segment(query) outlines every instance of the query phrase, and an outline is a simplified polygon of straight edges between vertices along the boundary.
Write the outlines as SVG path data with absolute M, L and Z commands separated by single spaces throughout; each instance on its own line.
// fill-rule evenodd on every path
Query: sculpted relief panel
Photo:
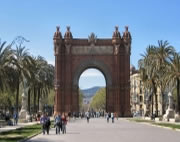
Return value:
M 77 55 L 112 55 L 113 53 L 113 46 L 73 46 L 72 49 L 72 54 Z

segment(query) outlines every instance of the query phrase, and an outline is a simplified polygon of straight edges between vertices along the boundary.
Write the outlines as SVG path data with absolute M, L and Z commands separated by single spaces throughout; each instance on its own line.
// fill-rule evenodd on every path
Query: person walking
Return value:
M 18 122 L 18 115 L 16 111 L 13 116 L 14 122 L 14 126 L 16 126 Z
M 49 118 L 47 113 L 46 117 L 47 117 L 46 125 L 45 123 L 46 127 L 45 125 L 47 133 L 49 136 L 50 124 L 51 126 L 50 116 Z
M 65 134 L 66 132 L 67 119 L 66 115 L 64 114 L 63 113 L 62 120 L 62 133 Z
M 87 123 L 89 123 L 90 115 L 89 110 L 86 114 L 87 119 Z
M 56 134 L 60 134 L 60 127 L 62 130 L 62 122 L 61 115 L 59 113 L 55 118 L 55 124 L 56 130 Z
M 114 113 L 113 112 L 111 113 L 112 123 L 114 123 Z
M 47 118 L 45 114 L 43 114 L 40 119 L 40 123 L 42 126 L 42 130 L 44 136 L 46 130 L 46 126 Z
M 107 123 L 109 123 L 109 113 L 106 114 L 107 119 Z

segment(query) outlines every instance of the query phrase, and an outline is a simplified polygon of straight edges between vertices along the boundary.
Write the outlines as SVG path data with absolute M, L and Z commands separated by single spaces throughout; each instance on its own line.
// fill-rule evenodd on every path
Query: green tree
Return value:
M 147 90 L 152 91 L 151 96 L 152 100 L 152 115 L 153 113 L 153 97 L 155 97 L 155 100 L 156 116 L 158 116 L 158 103 L 157 88 L 159 87 L 161 91 L 162 103 L 162 111 L 163 115 L 165 111 L 164 97 L 165 91 L 168 85 L 168 83 L 167 72 L 170 71 L 168 66 L 172 63 L 170 62 L 172 58 L 172 57 L 175 52 L 174 48 L 166 41 L 164 41 L 160 40 L 159 42 L 158 40 L 158 46 L 151 45 L 146 49 L 146 53 L 142 55 L 142 59 L 139 60 L 139 68 L 141 76 L 141 78 L 144 84 L 145 88 L 147 88 Z
M 8 45 L 5 47 L 6 42 L 1 43 L 1 40 L 0 42 L 0 90 L 1 92 L 5 90 L 4 89 L 8 88 L 9 86 L 7 82 L 8 80 L 7 81 L 9 70 L 9 68 L 13 67 L 11 66 L 10 66 L 12 62 L 13 53 L 11 47 L 11 45 Z
M 8 91 L 4 91 L 2 94 L 1 92 L 0 99 L 1 104 L 0 102 L 0 108 L 5 110 L 6 113 L 7 110 L 12 113 L 13 109 L 12 109 L 15 103 L 15 96 L 12 92 L 7 90 Z
M 167 86 L 167 83 L 168 81 L 166 77 L 167 70 L 167 66 L 171 58 L 175 51 L 173 46 L 169 45 L 168 41 L 164 41 L 160 40 L 159 42 L 158 40 L 158 46 L 156 48 L 156 52 L 154 56 L 154 62 L 153 66 L 155 66 L 158 79 L 157 77 L 157 85 L 160 89 L 161 90 L 162 104 L 162 114 L 166 113 L 165 112 L 165 102 L 164 97 L 165 93 L 164 92 Z
M 40 98 L 45 98 L 50 97 L 51 103 L 48 98 L 48 103 L 52 104 L 54 100 L 54 91 L 52 90 L 54 81 L 54 66 L 47 63 L 47 62 L 43 57 L 39 56 L 36 58 L 31 56 L 27 49 L 23 45 L 24 42 L 27 41 L 24 37 L 18 36 L 11 44 L 5 47 L 6 42 L 0 43 L 0 93 L 2 93 L 1 97 L 0 95 L 0 101 L 1 99 L 4 103 L 7 102 L 10 102 L 3 106 L 7 106 L 9 103 L 9 106 L 14 105 L 14 100 L 10 98 L 16 94 L 15 100 L 16 104 L 16 110 L 18 113 L 19 103 L 19 94 L 24 88 L 24 82 L 27 81 L 28 91 L 28 110 L 30 113 L 30 109 L 31 101 L 34 102 L 34 108 L 39 109 L 39 102 Z M 14 50 L 10 49 L 14 44 L 17 48 Z M 32 96 L 33 95 L 34 95 L 34 99 L 33 101 L 31 100 Z M 10 96 L 9 97 L 8 101 L 7 100 L 8 96 Z M 53 94 L 49 96 L 48 95 L 48 94 Z M 2 100 L 4 98 L 5 101 Z
M 146 87 L 148 91 L 149 89 L 149 96 L 150 94 L 149 98 L 151 98 L 151 105 L 152 107 L 151 112 L 152 110 L 151 114 L 153 114 L 154 101 L 154 97 L 155 95 L 156 109 L 156 115 L 158 115 L 158 110 L 157 93 L 156 95 L 157 91 L 157 84 L 156 80 L 157 76 L 156 72 L 155 68 L 156 69 L 154 65 L 153 67 L 153 62 L 154 56 L 156 52 L 155 46 L 151 45 L 149 45 L 147 49 L 146 47 L 146 52 L 143 54 L 141 54 L 142 58 L 142 59 L 139 60 L 139 66 L 140 76 L 143 82 L 145 89 Z
M 32 72 L 31 89 L 33 93 L 33 103 L 34 113 L 35 113 L 40 110 L 39 109 L 40 98 L 42 99 L 46 97 L 47 98 L 50 91 L 53 87 L 54 73 L 54 66 L 51 65 L 47 63 L 47 62 L 43 57 L 39 56 L 36 59 L 34 56 L 33 60 L 34 64 L 33 63 Z
M 14 50 L 14 60 L 13 58 L 14 70 L 15 70 L 17 79 L 15 83 L 16 85 L 16 110 L 18 113 L 19 103 L 19 93 L 20 83 L 23 83 L 25 79 L 29 76 L 30 76 L 29 65 L 30 64 L 32 63 L 32 59 L 31 56 L 30 56 L 28 51 L 25 47 L 24 45 L 22 48 L 22 43 L 20 43 L 18 47 L 16 44 L 16 50 Z
M 80 89 L 79 91 L 79 110 L 81 110 L 83 106 L 83 100 L 84 96 L 82 91 Z
M 176 108 L 176 112 L 180 113 L 180 54 L 178 53 L 174 53 L 173 58 L 172 58 L 170 63 L 169 64 L 169 69 L 167 75 L 167 76 L 169 79 L 170 83 L 173 82 L 174 84 L 175 87 L 176 85 L 176 91 L 177 89 L 176 94 L 177 92 L 176 97 L 177 97 L 176 101 L 177 99 Z
M 106 89 L 104 88 L 102 88 L 98 90 L 95 95 L 92 99 L 91 103 L 90 104 L 90 108 L 94 109 L 95 110 L 105 110 L 106 104 Z

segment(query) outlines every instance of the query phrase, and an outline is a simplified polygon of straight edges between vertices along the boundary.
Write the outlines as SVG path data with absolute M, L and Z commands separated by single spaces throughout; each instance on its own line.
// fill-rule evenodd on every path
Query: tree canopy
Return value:
M 90 104 L 90 108 L 98 111 L 99 110 L 105 110 L 106 104 L 106 89 L 104 88 L 102 88 L 98 90 L 95 95 L 92 99 L 91 103 Z

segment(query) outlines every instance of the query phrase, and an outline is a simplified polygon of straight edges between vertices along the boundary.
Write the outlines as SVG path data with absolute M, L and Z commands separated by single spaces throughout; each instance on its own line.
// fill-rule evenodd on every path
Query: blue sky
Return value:
M 84 71 L 81 75 L 79 81 L 79 87 L 82 89 L 90 88 L 96 86 L 104 87 L 106 86 L 106 82 L 104 76 L 99 70 L 95 69 L 88 69 Z
M 124 30 L 124 26 L 127 24 L 132 35 L 132 48 L 131 63 L 137 67 L 137 63 L 140 58 L 140 53 L 144 52 L 146 47 L 150 44 L 157 44 L 157 40 L 168 40 L 171 45 L 173 45 L 178 52 L 180 51 L 180 15 L 179 17 L 180 9 L 179 10 L 180 0 L 116 0 L 92 0 L 88 1 L 82 0 L 31 0 L 27 1 L 23 0 L 0 0 L 0 37 L 2 41 L 6 41 L 10 43 L 16 36 L 21 35 L 31 41 L 25 45 L 33 55 L 40 55 L 46 58 L 50 63 L 54 63 L 53 42 L 52 38 L 58 24 L 60 25 L 62 34 L 64 35 L 67 25 L 70 25 L 72 33 L 74 38 L 82 37 L 86 38 L 92 31 L 100 38 L 111 38 L 114 30 L 114 26 L 118 24 L 121 35 Z

